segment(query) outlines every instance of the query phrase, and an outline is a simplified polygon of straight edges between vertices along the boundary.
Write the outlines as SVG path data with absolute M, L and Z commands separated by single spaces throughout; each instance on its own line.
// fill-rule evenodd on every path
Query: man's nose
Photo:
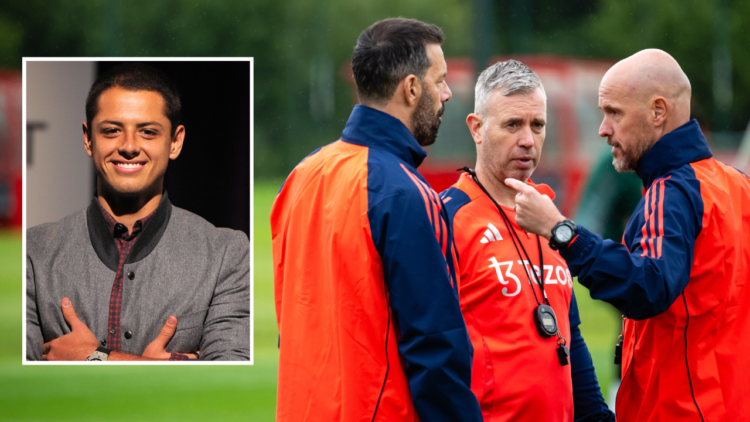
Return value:
M 612 128 L 610 123 L 608 121 L 607 117 L 605 116 L 600 126 L 599 131 L 599 136 L 602 137 L 613 136 Z
M 525 125 L 520 132 L 519 135 L 518 145 L 525 148 L 530 148 L 534 146 L 534 142 L 533 131 L 529 125 Z
M 441 94 L 441 99 L 440 97 L 441 102 L 445 102 L 449 101 L 452 97 L 452 93 L 449 87 L 448 86 L 447 82 L 443 81 L 443 88 Z
M 136 133 L 130 131 L 126 131 L 119 146 L 118 151 L 122 157 L 129 159 L 134 158 L 138 156 L 140 152 L 139 140 Z

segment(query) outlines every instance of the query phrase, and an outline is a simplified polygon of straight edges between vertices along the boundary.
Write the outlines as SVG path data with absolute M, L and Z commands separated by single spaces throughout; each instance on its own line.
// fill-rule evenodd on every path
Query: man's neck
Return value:
M 150 194 L 131 197 L 123 196 L 119 196 L 99 187 L 97 197 L 102 207 L 120 223 L 124 225 L 128 228 L 128 232 L 132 232 L 135 222 L 147 216 L 156 210 L 161 200 L 162 196 L 161 189 L 158 190 L 158 194 Z
M 367 102 L 361 104 L 366 106 L 385 113 L 401 121 L 406 126 L 409 131 L 413 133 L 411 118 L 412 110 L 408 109 L 402 104 L 398 104 L 394 99 L 384 104 L 379 104 Z
M 517 192 L 505 185 L 504 180 L 499 179 L 489 171 L 482 166 L 478 161 L 475 169 L 478 179 L 493 199 L 499 204 L 506 207 L 511 208 L 515 208 L 515 197 Z M 526 179 L 521 181 L 526 183 Z

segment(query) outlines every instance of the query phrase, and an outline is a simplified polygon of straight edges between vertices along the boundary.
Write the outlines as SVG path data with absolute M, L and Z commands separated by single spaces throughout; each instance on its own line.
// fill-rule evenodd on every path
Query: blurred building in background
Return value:
M 13 227 L 21 227 L 22 221 L 22 148 L 21 144 L 22 134 L 22 102 L 21 75 L 19 71 L 0 70 L 0 228 Z

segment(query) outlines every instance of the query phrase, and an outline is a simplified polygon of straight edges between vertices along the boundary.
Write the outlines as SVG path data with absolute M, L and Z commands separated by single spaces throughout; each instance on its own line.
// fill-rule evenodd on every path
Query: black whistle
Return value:
M 557 353 L 559 361 L 561 366 L 565 366 L 569 364 L 569 358 L 570 352 L 569 348 L 565 345 L 560 345 L 557 349 Z
M 616 343 L 615 351 L 614 364 L 617 365 L 621 365 L 622 359 L 622 346 L 621 342 Z

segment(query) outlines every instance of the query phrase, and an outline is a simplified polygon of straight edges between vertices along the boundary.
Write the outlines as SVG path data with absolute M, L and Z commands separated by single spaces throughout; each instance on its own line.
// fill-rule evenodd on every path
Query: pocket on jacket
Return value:
M 178 321 L 176 331 L 180 331 L 197 327 L 202 327 L 207 316 L 208 308 L 200 311 L 182 315 L 177 317 Z

